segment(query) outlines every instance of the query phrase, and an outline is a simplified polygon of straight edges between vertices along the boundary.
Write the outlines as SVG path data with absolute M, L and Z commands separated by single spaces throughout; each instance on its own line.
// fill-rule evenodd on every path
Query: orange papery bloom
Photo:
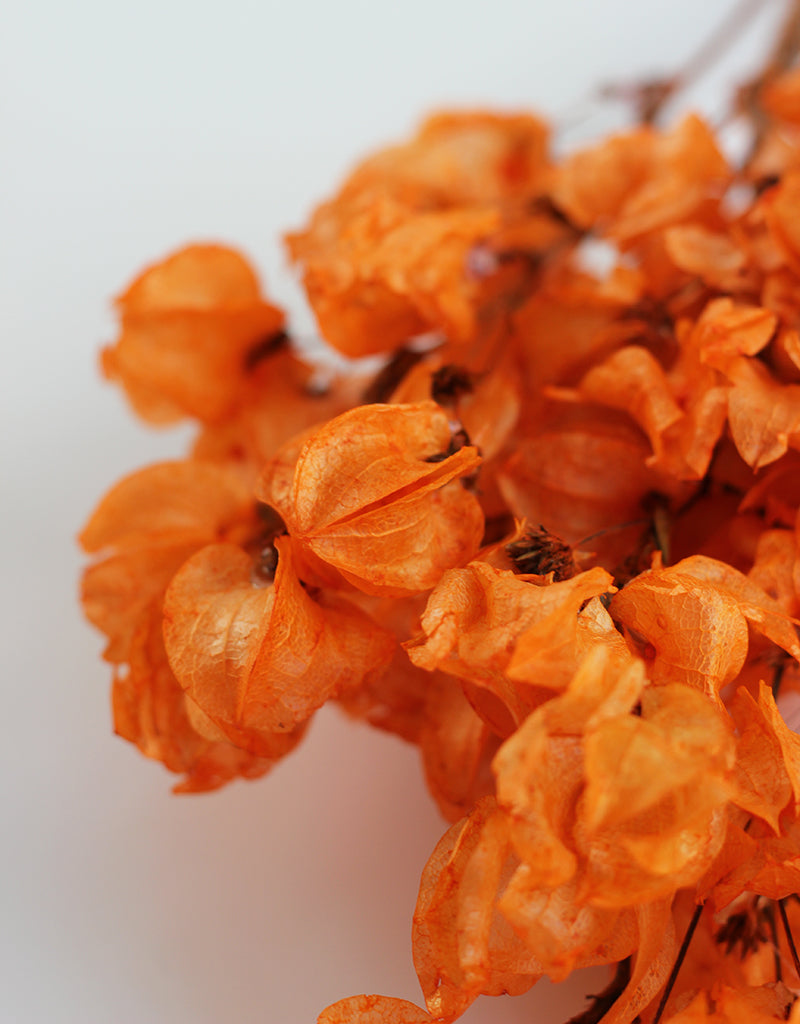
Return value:
M 731 835 L 722 854 L 705 883 L 716 905 L 722 908 L 746 890 L 773 899 L 781 899 L 800 890 L 800 739 L 785 722 L 768 687 L 762 682 L 759 687 L 757 700 L 744 689 L 739 690 L 731 704 L 731 713 L 739 729 L 734 802 L 748 814 L 751 820 L 728 825 Z
M 609 569 L 615 568 L 630 552 L 633 541 L 641 535 L 646 502 L 654 492 L 667 495 L 680 492 L 686 488 L 646 465 L 650 449 L 646 439 L 623 413 L 569 404 L 553 423 L 545 426 L 533 436 L 519 440 L 514 452 L 497 473 L 502 494 L 515 517 L 542 525 L 571 545 L 594 552 L 599 563 Z
M 670 132 L 660 133 L 644 128 L 607 140 L 567 158 L 553 174 L 553 194 L 559 206 L 580 226 L 605 231 L 612 237 L 625 243 L 654 230 L 683 222 L 705 210 L 708 204 L 720 198 L 731 172 L 708 127 L 697 117 L 689 116 Z
M 682 418 L 683 414 L 671 393 L 667 375 L 653 355 L 642 347 L 631 345 L 616 352 L 590 370 L 582 380 L 575 394 L 575 398 L 606 405 L 627 412 L 647 435 L 657 459 L 662 453 L 664 446 L 662 438 L 665 431 Z M 556 397 L 573 398 L 573 393 L 551 389 L 547 393 Z
M 257 492 L 278 509 L 301 553 L 337 571 L 344 579 L 366 593 L 401 596 L 431 589 L 446 569 L 465 563 L 477 552 L 483 531 L 483 515 L 477 499 L 463 484 L 480 466 L 480 455 L 469 445 L 457 449 L 446 413 L 432 401 L 406 405 L 371 405 L 354 408 L 310 435 L 298 452 L 289 488 L 289 469 L 296 446 L 290 443 L 289 454 L 279 453 Z
M 731 364 L 726 373 L 731 385 L 728 403 L 729 407 L 728 418 L 732 437 L 743 459 L 756 470 L 775 461 L 784 455 L 789 447 L 800 448 L 800 385 L 792 384 L 782 385 L 772 376 L 767 368 L 757 360 L 740 358 Z
M 442 111 L 427 118 L 411 141 L 386 148 L 368 157 L 351 174 L 341 191 L 342 196 L 358 195 L 372 188 L 388 191 L 397 198 L 423 208 L 447 207 L 487 202 L 511 202 L 527 196 L 540 184 L 547 159 L 548 125 L 528 113 L 502 114 L 479 110 Z
M 472 444 L 476 446 L 485 462 L 495 457 L 511 439 L 521 409 L 521 397 L 517 371 L 511 358 L 485 373 L 471 373 L 467 367 L 446 363 L 443 356 L 437 353 L 412 369 L 392 395 L 392 402 L 405 403 L 423 401 L 431 397 L 451 414 L 452 418 L 463 426 Z M 485 483 L 483 471 L 480 483 L 483 489 Z
M 666 569 L 657 569 L 639 575 L 612 599 L 610 610 L 612 617 L 623 627 L 631 645 L 648 661 L 648 674 L 654 683 L 679 682 L 701 689 L 713 699 L 741 671 L 748 653 L 748 627 L 782 647 L 795 657 L 800 653 L 800 646 L 790 620 L 777 603 L 743 575 L 725 563 L 699 555 L 690 557 Z
M 237 474 L 223 467 L 197 461 L 162 463 L 134 473 L 117 484 L 101 502 L 79 537 L 86 551 L 102 553 L 100 559 L 84 571 L 82 597 L 86 616 L 109 638 L 104 657 L 115 664 L 112 698 L 115 731 L 175 773 L 186 773 L 186 779 L 175 788 L 182 792 L 216 788 L 235 776 L 254 777 L 267 771 L 275 759 L 295 745 L 301 735 L 286 737 L 261 759 L 236 748 L 219 736 L 210 737 L 197 729 L 183 692 L 170 670 L 163 645 L 161 622 L 163 596 L 172 577 L 189 557 L 208 544 L 225 537 L 243 541 L 259 532 L 252 499 Z
M 797 584 L 800 579 L 798 540 L 794 531 L 783 529 L 764 530 L 758 538 L 753 566 L 748 573 L 748 579 L 769 597 L 775 600 L 787 616 L 797 617 L 800 612 L 800 595 Z
M 779 184 L 762 198 L 765 221 L 771 238 L 781 259 L 793 273 L 795 277 L 800 273 L 800 229 L 798 229 L 798 215 L 800 215 L 800 169 L 795 168 L 784 176 Z
M 800 644 L 794 624 L 775 599 L 766 593 L 750 579 L 726 563 L 699 554 L 684 559 L 665 570 L 686 574 L 698 580 L 705 580 L 736 598 L 752 632 L 777 645 L 797 660 L 800 655 Z
M 408 1001 L 395 998 L 376 995 L 361 995 L 340 1000 L 323 1011 L 317 1018 L 317 1024 L 428 1024 L 434 1020 L 429 1013 Z M 437 1017 L 437 1024 L 442 1019 Z
M 424 673 L 427 684 L 424 715 L 418 739 L 423 759 L 426 783 L 443 816 L 452 823 L 470 812 L 479 799 L 494 793 L 494 781 L 489 767 L 500 741 L 469 701 L 458 681 L 440 672 Z
M 294 573 L 291 543 L 287 537 L 275 540 L 278 560 L 274 584 L 265 586 L 253 574 L 253 559 L 236 545 L 209 545 L 188 561 L 172 581 L 164 600 L 164 639 L 171 666 L 182 688 L 231 742 L 256 754 L 271 750 L 275 735 L 290 732 L 305 721 L 327 700 L 386 668 L 394 647 L 394 640 L 358 608 L 338 598 L 314 600 Z
M 534 395 L 548 385 L 574 384 L 589 367 L 620 345 L 619 332 L 626 338 L 632 328 L 619 322 L 620 315 L 641 297 L 642 285 L 641 275 L 631 271 L 618 270 L 603 284 L 568 267 L 547 277 L 513 316 L 511 323 L 513 339 L 521 354 L 527 386 Z M 537 423 L 539 410 L 534 406 L 525 411 Z
M 204 545 L 223 538 L 242 539 L 257 531 L 254 502 L 236 475 L 223 467 L 206 463 L 191 461 L 156 464 L 126 477 L 103 498 L 79 537 L 86 552 L 107 554 L 86 570 L 83 581 L 82 598 L 87 617 L 110 638 L 104 657 L 115 662 L 127 662 L 132 644 L 132 635 L 154 601 L 158 604 L 172 576 L 188 557 Z
M 414 963 L 429 1012 L 437 1020 L 451 1020 L 461 1015 L 479 994 L 519 994 L 530 988 L 543 973 L 542 967 L 499 913 L 496 905 L 499 885 L 515 861 L 508 840 L 508 822 L 492 797 L 480 801 L 469 816 L 451 827 L 436 846 L 422 874 L 412 933 Z
M 726 292 L 742 291 L 753 283 L 747 272 L 748 268 L 747 254 L 731 235 L 724 232 L 714 231 L 697 224 L 686 224 L 666 229 L 664 243 L 667 253 L 677 268 L 690 275 L 698 277 L 709 287 Z
M 395 349 L 414 335 L 437 329 L 456 342 L 466 342 L 476 329 L 475 313 L 481 284 L 466 272 L 469 252 L 499 228 L 499 218 L 491 208 L 418 211 L 385 195 L 367 196 L 366 201 L 349 203 L 341 213 L 324 209 L 317 213 L 308 236 L 289 236 L 292 258 L 305 264 L 304 284 L 324 338 L 346 356 L 357 357 Z M 335 227 L 325 222 L 334 217 L 338 222 Z
M 161 601 L 153 603 L 147 619 L 140 617 L 126 669 L 115 666 L 112 694 L 112 706 L 115 730 L 118 735 L 136 745 L 146 756 L 162 762 L 168 770 L 186 776 L 172 788 L 177 793 L 189 793 L 213 790 L 236 778 L 254 779 L 264 775 L 284 756 L 294 749 L 303 737 L 304 725 L 285 735 L 275 735 L 272 742 L 256 756 L 232 744 L 186 696 L 170 668 L 163 642 Z
M 777 707 L 771 689 L 761 682 L 757 700 L 743 688 L 738 691 L 730 705 L 730 711 L 739 731 L 736 768 L 738 791 L 735 802 L 750 813 L 758 816 L 773 828 L 775 835 L 780 834 L 780 816 L 791 802 L 794 812 L 800 803 L 800 737 L 787 726 Z
M 648 662 L 648 676 L 657 684 L 676 682 L 699 689 L 712 698 L 738 675 L 746 659 L 748 635 L 746 620 L 734 597 L 708 583 L 670 570 L 651 570 L 635 578 L 612 601 L 610 612 L 615 621 L 622 626 L 632 646 Z
M 570 964 L 577 967 L 617 961 L 633 953 L 636 957 L 630 979 L 605 1021 L 629 1024 L 658 991 L 670 967 L 675 945 L 669 905 L 662 901 L 621 913 L 573 906 L 560 889 L 527 902 L 520 893 L 511 894 L 506 880 L 523 870 L 509 843 L 509 821 L 492 798 L 481 800 L 470 816 L 452 827 L 437 846 L 423 872 L 414 920 L 413 941 L 415 965 L 429 1011 L 436 1020 L 452 1020 L 463 1012 L 479 994 L 520 993 L 546 973 L 558 981 L 570 972 Z
M 304 284 L 326 341 L 350 357 L 391 350 L 422 331 L 439 330 L 461 343 L 475 332 L 475 314 L 483 286 L 478 276 L 470 273 L 467 260 L 472 249 L 495 233 L 507 220 L 526 219 L 522 200 L 537 188 L 545 161 L 546 131 L 542 123 L 526 115 L 504 117 L 478 112 L 431 117 L 412 141 L 372 156 L 355 170 L 334 199 L 318 207 L 307 229 L 287 236 L 290 255 L 303 266 Z
M 205 422 L 216 422 L 231 414 L 247 376 L 248 354 L 283 331 L 284 313 L 261 297 L 257 278 L 245 259 L 233 250 L 213 245 L 194 245 L 181 250 L 143 272 L 117 300 L 122 330 L 117 342 L 103 351 L 103 369 L 109 378 L 120 381 L 137 413 L 152 424 L 167 424 L 188 415 Z
M 439 669 L 485 688 L 499 699 L 507 710 L 506 716 L 487 715 L 488 723 L 504 736 L 523 720 L 533 707 L 564 683 L 560 673 L 545 665 L 541 675 L 527 678 L 530 686 L 524 688 L 512 683 L 506 674 L 517 642 L 532 627 L 539 625 L 543 644 L 551 642 L 551 632 L 563 643 L 562 630 L 574 647 L 579 609 L 588 599 L 613 589 L 611 576 L 602 569 L 596 568 L 557 583 L 538 586 L 529 578 L 476 561 L 461 569 L 455 569 L 445 574 L 431 595 L 421 621 L 422 634 L 404 644 L 413 663 L 430 671 Z M 488 713 L 483 704 L 478 710 Z
M 800 70 L 792 69 L 774 78 L 763 87 L 759 98 L 766 111 L 774 117 L 779 120 L 795 126 L 800 124 Z
M 566 693 L 539 707 L 505 743 L 494 760 L 499 802 L 511 817 L 511 840 L 525 867 L 511 881 L 506 895 L 549 891 L 574 881 L 578 888 L 572 897 L 578 905 L 616 909 L 671 897 L 678 888 L 693 884 L 702 876 L 721 847 L 725 833 L 724 807 L 733 789 L 728 778 L 734 763 L 734 741 L 728 720 L 701 695 L 680 684 L 646 689 L 641 661 L 620 672 L 617 664 L 604 647 L 596 647 L 586 656 Z M 642 714 L 629 714 L 639 697 Z

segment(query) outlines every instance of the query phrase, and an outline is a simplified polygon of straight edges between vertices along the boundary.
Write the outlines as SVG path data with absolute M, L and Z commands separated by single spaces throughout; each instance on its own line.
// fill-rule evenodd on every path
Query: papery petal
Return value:
M 648 674 L 655 683 L 681 682 L 700 689 L 713 698 L 742 669 L 747 653 L 747 622 L 735 597 L 712 584 L 671 568 L 667 570 L 657 570 L 641 573 L 613 598 L 609 610 L 615 621 L 622 625 L 648 664 Z
M 428 1012 L 405 1000 L 375 995 L 361 995 L 340 1000 L 322 1012 L 317 1019 L 317 1024 L 425 1024 L 434 1020 Z
M 479 994 L 497 995 L 506 992 L 513 994 L 526 991 L 541 976 L 541 965 L 526 949 L 496 909 L 497 890 L 510 856 L 504 817 L 490 797 L 479 802 L 469 817 L 451 827 L 436 847 L 423 872 L 414 918 L 413 937 L 414 962 L 429 1011 L 435 1019 L 450 1020 L 463 1013 Z
M 724 562 L 701 555 L 696 555 L 683 559 L 664 572 L 687 575 L 699 581 L 706 581 L 737 600 L 739 609 L 753 629 L 782 648 L 794 658 L 800 658 L 800 645 L 794 625 L 778 603 L 743 574 Z
M 699 225 L 687 224 L 666 229 L 665 244 L 671 258 L 679 268 L 690 274 L 701 277 L 706 284 L 726 290 L 731 290 L 742 283 L 742 273 L 746 266 L 746 255 L 727 234 L 711 231 Z
M 506 674 L 517 640 L 536 623 L 541 623 L 547 636 L 549 617 L 554 617 L 553 628 L 558 628 L 562 618 L 576 620 L 581 606 L 586 600 L 611 589 L 611 575 L 598 568 L 563 581 L 540 587 L 513 572 L 495 569 L 488 564 L 475 561 L 465 568 L 446 573 L 431 595 L 422 622 L 423 635 L 404 645 L 414 663 L 429 670 L 437 668 L 488 688 L 504 702 L 515 719 L 520 720 L 530 707 L 531 698 L 509 684 Z M 549 688 L 559 683 L 546 677 L 531 680 L 532 684 Z
M 205 421 L 217 421 L 230 413 L 246 375 L 246 356 L 249 350 L 282 329 L 284 313 L 261 298 L 256 277 L 244 258 L 230 249 L 212 245 L 187 247 L 146 270 L 117 301 L 122 321 L 122 333 L 116 344 L 103 352 L 103 364 L 107 375 L 121 381 L 138 413 L 151 422 L 168 423 L 187 414 Z
M 118 735 L 136 745 L 144 755 L 162 762 L 168 770 L 185 776 L 173 787 L 176 793 L 193 793 L 216 789 L 238 777 L 254 779 L 264 775 L 302 739 L 303 729 L 279 736 L 257 757 L 233 745 L 218 733 L 210 735 L 175 678 L 169 666 L 163 644 L 160 600 L 145 617 L 140 617 L 132 641 L 127 670 L 116 670 L 112 690 L 112 704 L 115 730 Z
M 475 471 L 481 460 L 473 447 L 463 447 L 448 456 L 451 434 L 446 414 L 433 402 L 410 405 L 375 405 L 359 407 L 337 418 L 310 436 L 299 452 L 289 496 L 274 475 L 269 487 L 294 539 L 316 558 L 339 571 L 345 578 L 367 593 L 401 595 L 430 589 L 446 569 L 469 560 L 477 551 L 483 529 L 483 515 L 477 500 L 457 479 Z
M 789 446 L 800 447 L 800 385 L 782 385 L 772 378 L 767 368 L 755 360 L 740 358 L 725 371 L 731 383 L 728 418 L 732 436 L 743 459 L 756 470 L 775 461 L 785 454 Z
M 169 540 L 180 542 L 198 539 L 203 542 L 223 537 L 244 520 L 251 523 L 253 516 L 253 501 L 248 489 L 236 474 L 218 465 L 190 460 L 156 464 L 127 476 L 108 492 L 94 512 L 79 538 L 85 551 L 95 552 L 107 547 L 123 547 Z
M 277 539 L 279 558 L 274 587 L 253 586 L 251 557 L 233 545 L 210 545 L 191 559 L 174 579 L 166 595 L 164 609 L 164 635 L 171 666 L 185 691 L 233 742 L 258 754 L 273 733 L 289 732 L 343 688 L 358 685 L 366 675 L 386 668 L 394 642 L 360 611 L 351 606 L 324 608 L 308 595 L 293 572 L 289 541 Z

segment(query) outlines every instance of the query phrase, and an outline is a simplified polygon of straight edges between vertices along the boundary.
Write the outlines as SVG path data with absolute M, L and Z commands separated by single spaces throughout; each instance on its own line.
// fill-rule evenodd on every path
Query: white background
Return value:
M 443 827 L 424 790 L 415 749 L 322 712 L 303 747 L 265 779 L 201 797 L 172 797 L 168 774 L 111 735 L 107 667 L 100 660 L 101 639 L 81 619 L 76 597 L 81 560 L 73 538 L 94 504 L 115 479 L 141 465 L 183 452 L 188 432 L 150 433 L 134 421 L 118 392 L 100 381 L 95 354 L 115 332 L 109 301 L 142 266 L 190 240 L 220 240 L 242 247 L 261 267 L 269 292 L 305 330 L 310 323 L 292 278 L 282 267 L 281 231 L 301 225 L 313 203 L 330 193 L 351 164 L 370 149 L 405 136 L 428 110 L 450 104 L 538 109 L 572 123 L 594 110 L 564 141 L 606 130 L 621 111 L 591 102 L 597 83 L 672 72 L 734 5 L 730 0 L 544 0 L 405 0 L 401 3 L 295 0 L 248 2 L 35 0 L 7 5 L 0 32 L 0 279 L 2 362 L 0 507 L 2 635 L 0 682 L 0 1021 L 78 1024 L 312 1024 L 321 1008 L 346 995 L 375 991 L 421 1001 L 410 955 L 410 923 L 420 871 Z M 463 1017 L 466 1022 L 563 1022 L 603 980 L 598 972 L 568 988 L 539 987 L 522 999 L 481 1000 Z M 731 57 L 695 97 L 714 118 L 722 114 L 731 80 L 741 81 L 785 4 L 764 0 L 762 12 Z

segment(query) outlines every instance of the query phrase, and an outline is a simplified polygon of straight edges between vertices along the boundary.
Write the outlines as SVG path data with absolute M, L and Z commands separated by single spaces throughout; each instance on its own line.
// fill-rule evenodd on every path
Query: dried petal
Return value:
M 240 254 L 219 246 L 189 246 L 147 269 L 117 301 L 123 330 L 116 344 L 103 351 L 103 368 L 109 377 L 120 380 L 137 412 L 151 423 L 168 423 L 188 414 L 206 422 L 218 421 L 231 413 L 246 376 L 246 357 L 249 350 L 283 330 L 283 312 L 262 299 L 255 274 Z
M 317 1024 L 426 1024 L 433 1020 L 430 1014 L 406 1000 L 374 995 L 362 995 L 341 1000 L 324 1010 L 317 1019 Z
M 306 441 L 297 459 L 289 502 L 273 484 L 272 493 L 294 539 L 313 556 L 339 571 L 351 583 L 368 593 L 402 595 L 430 589 L 446 569 L 465 562 L 477 552 L 483 530 L 483 516 L 478 501 L 458 480 L 476 470 L 481 460 L 474 448 L 464 446 L 450 455 L 451 433 L 446 414 L 431 401 L 412 405 L 375 405 L 358 407 L 326 424 Z
M 233 545 L 210 545 L 188 561 L 172 582 L 164 601 L 164 637 L 172 668 L 183 689 L 234 743 L 257 754 L 270 743 L 272 734 L 291 731 L 343 688 L 358 686 L 365 676 L 382 671 L 390 659 L 394 641 L 363 613 L 349 605 L 322 607 L 306 593 L 293 571 L 290 542 L 282 538 L 276 541 L 279 557 L 274 587 L 253 586 L 250 556 Z

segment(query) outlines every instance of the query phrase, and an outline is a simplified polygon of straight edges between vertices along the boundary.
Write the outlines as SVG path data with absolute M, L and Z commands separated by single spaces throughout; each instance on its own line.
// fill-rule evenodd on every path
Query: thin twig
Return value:
M 786 898 L 777 901 L 778 906 L 789 947 L 793 960 L 794 968 L 799 978 L 800 976 L 800 959 L 791 930 L 787 913 L 785 908 Z
M 692 938 L 700 919 L 704 906 L 701 902 L 696 908 L 691 919 L 680 948 L 674 965 L 668 979 L 654 1018 L 651 1024 L 658 1024 L 661 1018 L 683 962 Z

